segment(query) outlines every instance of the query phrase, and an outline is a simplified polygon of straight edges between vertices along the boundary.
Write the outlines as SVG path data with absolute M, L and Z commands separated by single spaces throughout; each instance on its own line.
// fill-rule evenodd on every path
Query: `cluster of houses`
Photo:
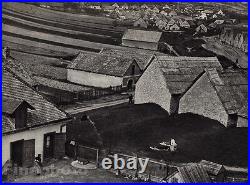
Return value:
M 242 28 L 236 27 L 224 27 L 220 35 L 219 34 L 219 38 L 221 42 L 232 46 L 236 48 L 238 48 L 243 51 L 243 52 L 248 53 L 248 35 L 247 28 L 241 27 Z

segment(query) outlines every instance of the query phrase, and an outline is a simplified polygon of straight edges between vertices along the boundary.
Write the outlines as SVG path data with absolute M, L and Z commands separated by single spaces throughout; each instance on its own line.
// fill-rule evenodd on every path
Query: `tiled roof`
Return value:
M 156 43 L 159 42 L 160 38 L 161 38 L 162 34 L 161 32 L 152 31 L 136 30 L 132 29 L 128 29 L 124 34 L 122 39 L 129 40 L 137 41 L 148 42 L 152 42 Z
M 115 56 L 106 54 L 96 53 L 98 54 L 93 54 L 85 53 L 81 52 L 76 58 L 68 67 L 69 69 L 73 69 L 80 70 L 88 72 L 103 74 L 107 75 L 116 76 L 122 77 L 125 73 L 133 61 L 131 58 L 126 58 L 119 56 Z
M 218 95 L 228 114 L 235 114 L 239 112 L 242 113 L 247 112 L 246 110 L 242 110 L 243 107 L 247 108 L 246 102 L 248 102 L 248 77 L 247 70 L 242 70 L 226 71 L 220 72 L 214 69 L 209 69 L 211 70 L 207 70 L 207 72 L 208 76 Z
M 127 58 L 130 58 L 132 61 L 134 58 L 137 62 L 140 68 L 140 69 L 144 70 L 152 59 L 154 54 L 155 53 L 149 53 L 145 51 L 137 50 L 123 50 L 113 49 L 106 48 L 102 49 L 101 53 L 105 54 Z
M 182 178 L 185 183 L 206 183 L 211 182 L 211 181 L 207 173 L 203 167 L 201 166 L 203 165 L 195 164 L 191 164 L 193 165 L 182 166 L 184 167 L 179 167 L 178 170 Z
M 220 70 L 222 70 L 222 66 L 221 65 L 216 57 L 205 57 L 207 58 L 199 57 L 181 57 L 161 56 L 157 56 L 155 60 L 158 64 L 158 66 L 161 70 L 166 82 L 168 88 L 171 94 L 181 94 L 186 92 L 187 90 L 204 71 L 207 68 L 216 68 Z
M 33 126 L 37 126 L 45 124 L 67 118 L 66 114 L 57 108 L 53 104 L 46 100 L 43 96 L 39 94 L 24 81 L 17 76 L 4 69 L 3 68 L 2 85 L 2 92 L 3 96 L 5 96 L 9 98 L 20 100 L 24 100 L 33 107 L 36 109 L 34 110 L 28 110 L 27 123 L 27 127 Z M 3 128 L 3 133 L 14 131 L 14 128 L 10 125 L 11 123 L 12 122 L 8 120 L 11 118 L 3 116 L 2 123 L 4 130 Z M 3 106 L 3 110 L 7 109 Z
M 220 173 L 225 171 L 225 169 L 223 165 L 215 163 L 210 161 L 203 160 L 198 164 L 201 164 L 203 167 L 208 173 L 208 174 L 217 175 Z
M 34 86 L 38 83 L 32 78 L 32 74 L 17 60 L 11 57 L 7 59 L 2 58 L 2 64 L 6 70 L 7 70 L 13 73 L 27 83 L 31 86 Z
M 72 92 L 79 92 L 84 91 L 91 90 L 91 88 L 82 86 L 69 83 L 63 82 L 56 80 L 46 78 L 42 77 L 34 76 L 36 77 L 34 77 L 39 84 L 45 86 L 53 88 L 62 90 Z
M 2 103 L 3 109 L 3 113 L 12 114 L 13 114 L 18 107 L 22 104 L 24 103 L 25 104 L 31 109 L 35 109 L 25 101 L 20 99 L 14 99 L 4 96 L 3 97 Z

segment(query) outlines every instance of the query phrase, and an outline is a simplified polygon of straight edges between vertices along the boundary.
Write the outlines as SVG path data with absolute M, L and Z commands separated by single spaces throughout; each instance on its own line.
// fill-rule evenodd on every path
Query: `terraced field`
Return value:
M 74 48 L 66 47 L 65 45 L 61 44 L 56 44 L 58 43 L 52 44 L 54 42 L 39 42 L 39 39 L 32 39 L 34 40 L 28 38 L 28 39 L 21 35 L 18 37 L 16 37 L 20 35 L 14 34 L 12 35 L 4 32 L 2 38 L 5 43 L 10 44 L 5 46 L 10 46 L 11 50 L 13 46 L 14 50 L 15 48 L 19 51 L 24 51 L 30 53 L 34 53 L 34 52 L 38 54 L 47 53 L 49 54 L 52 53 L 51 55 L 64 56 L 72 55 L 76 55 L 80 50 L 79 48 Z M 31 49 L 33 48 L 34 50 Z
M 119 35 L 119 37 L 107 35 L 101 35 L 99 31 L 98 30 L 94 31 L 94 33 L 90 30 L 86 30 L 77 26 L 75 30 L 74 27 L 70 27 L 69 25 L 65 26 L 66 25 L 60 25 L 56 26 L 57 23 L 49 22 L 49 23 L 31 20 L 24 19 L 17 16 L 13 16 L 13 14 L 3 14 L 3 23 L 7 25 L 10 25 L 29 30 L 36 31 L 41 31 L 41 32 L 54 34 L 68 37 L 87 41 L 103 43 L 116 45 L 120 44 L 121 40 L 121 35 Z
M 66 58 L 71 55 L 75 55 L 77 53 L 71 52 L 63 52 L 61 46 L 57 51 L 55 46 L 53 47 L 50 46 L 52 45 L 41 44 L 35 43 L 37 42 L 28 41 L 23 39 L 15 38 L 7 36 L 3 36 L 6 40 L 2 40 L 2 43 L 3 47 L 7 47 L 11 48 L 11 51 L 16 51 L 31 54 L 45 56 L 49 57 L 62 58 Z M 27 45 L 23 44 L 19 44 L 24 42 L 28 44 Z M 9 41 L 6 41 L 7 39 Z
M 73 23 L 79 25 L 90 27 L 99 27 L 107 29 L 111 29 L 115 31 L 124 31 L 125 27 L 114 27 L 114 19 L 109 18 L 105 17 L 97 17 L 85 15 L 73 14 L 62 12 L 55 11 L 47 9 L 44 9 L 33 5 L 22 3 L 3 3 L 3 9 L 8 10 L 28 15 L 33 17 L 37 17 L 42 18 L 49 20 L 53 20 L 57 22 L 69 23 Z

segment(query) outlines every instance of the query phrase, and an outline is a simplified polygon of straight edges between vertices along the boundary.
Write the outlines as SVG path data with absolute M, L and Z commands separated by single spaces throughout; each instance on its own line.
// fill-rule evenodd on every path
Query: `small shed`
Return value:
M 215 163 L 210 161 L 202 160 L 199 164 L 203 166 L 203 167 L 207 172 L 213 182 L 224 182 L 226 175 L 226 170 L 224 166 L 220 164 Z

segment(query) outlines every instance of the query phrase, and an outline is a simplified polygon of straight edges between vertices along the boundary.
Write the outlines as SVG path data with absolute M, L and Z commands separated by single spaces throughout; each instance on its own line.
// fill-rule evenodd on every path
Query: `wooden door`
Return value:
M 13 163 L 14 164 L 19 165 L 17 166 L 22 166 L 22 160 L 23 156 L 22 158 L 23 152 L 22 153 L 23 149 L 23 141 L 25 140 L 20 140 L 18 141 L 12 142 L 11 145 L 11 160 Z
M 64 133 L 57 133 L 53 136 L 55 136 L 54 139 L 54 158 L 61 158 L 65 156 L 65 150 L 66 134 Z
M 54 140 L 55 132 L 50 132 L 52 133 L 48 133 L 44 135 L 44 145 L 43 149 L 44 147 L 43 153 L 45 161 L 47 159 L 53 158 L 54 148 Z
M 31 139 L 33 140 L 24 140 L 23 143 L 23 147 L 22 158 L 23 158 L 22 162 L 22 166 L 25 167 L 30 167 L 34 165 L 35 155 L 35 139 Z

